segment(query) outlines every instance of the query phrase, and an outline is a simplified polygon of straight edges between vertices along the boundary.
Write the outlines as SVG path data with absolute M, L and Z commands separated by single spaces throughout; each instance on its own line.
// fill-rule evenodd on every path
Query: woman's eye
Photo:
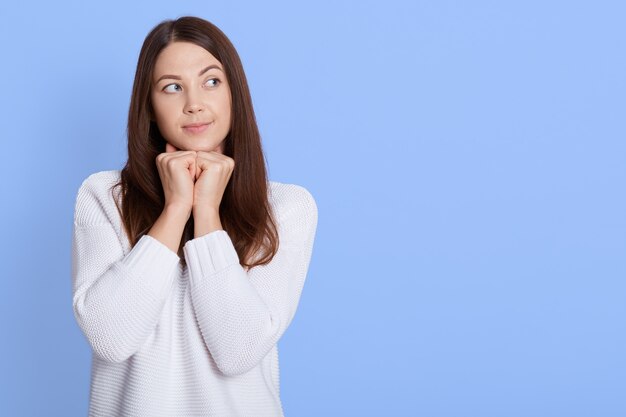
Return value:
M 163 91 L 170 92 L 172 92 L 179 91 L 174 88 L 181 87 L 177 84 L 169 84 L 163 88 Z
M 217 86 L 220 82 L 220 80 L 216 78 L 212 78 L 208 80 L 207 79 L 207 84 L 211 86 Z

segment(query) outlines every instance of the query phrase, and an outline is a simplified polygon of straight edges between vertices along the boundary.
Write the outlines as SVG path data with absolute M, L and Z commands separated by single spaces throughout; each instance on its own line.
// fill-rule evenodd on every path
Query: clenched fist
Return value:
M 167 142 L 165 152 L 158 155 L 156 161 L 165 196 L 165 206 L 184 209 L 187 213 L 208 211 L 218 213 L 224 191 L 231 177 L 235 164 L 232 158 L 217 152 L 191 151 L 182 151 Z
M 210 152 L 198 151 L 197 154 L 195 168 L 195 179 L 193 202 L 193 211 L 208 209 L 218 212 L 222 197 L 225 189 L 231 177 L 235 163 L 233 159 L 227 156 L 217 152 Z

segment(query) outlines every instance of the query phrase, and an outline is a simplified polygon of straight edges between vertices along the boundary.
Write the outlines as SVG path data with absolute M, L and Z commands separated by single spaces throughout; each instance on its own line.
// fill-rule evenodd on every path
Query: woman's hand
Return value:
M 158 155 L 156 159 L 156 163 L 164 192 L 165 198 L 165 209 L 172 208 L 185 211 L 189 215 L 191 215 L 194 203 L 194 183 L 197 172 L 196 163 L 197 151 L 180 151 L 172 145 L 166 142 L 165 152 Z
M 202 213 L 206 212 L 219 213 L 219 208 L 224 192 L 233 172 L 235 163 L 233 159 L 227 156 L 217 152 L 210 152 L 198 151 L 196 159 L 195 184 L 193 191 L 193 206 L 194 218 L 196 213 Z

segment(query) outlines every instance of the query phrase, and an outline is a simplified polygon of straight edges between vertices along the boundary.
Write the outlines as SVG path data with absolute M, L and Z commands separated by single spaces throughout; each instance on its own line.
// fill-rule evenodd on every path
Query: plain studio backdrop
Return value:
M 311 264 L 296 317 L 279 343 L 282 398 L 286 416 L 521 416 L 626 416 L 626 33 L 626 6 L 620 1 L 437 1 L 339 2 L 326 0 L 306 3 L 223 1 L 4 2 L 0 3 L 2 194 L 3 270 L 0 285 L 0 416 L 86 416 L 88 401 L 91 351 L 73 316 L 71 297 L 71 231 L 77 188 L 91 172 L 122 168 L 126 157 L 126 120 L 136 60 L 145 35 L 161 20 L 190 14 L 205 18 L 220 27 L 236 46 L 246 70 L 269 167 L 270 180 L 304 185 L 318 201 L 319 222 Z

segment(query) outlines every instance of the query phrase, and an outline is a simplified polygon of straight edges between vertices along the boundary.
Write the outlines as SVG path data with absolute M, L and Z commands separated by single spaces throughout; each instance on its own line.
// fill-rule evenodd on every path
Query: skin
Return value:
M 231 115 L 231 92 L 221 64 L 216 58 L 202 47 L 186 42 L 173 42 L 163 49 L 157 58 L 152 78 L 151 97 L 155 121 L 167 143 L 165 152 L 157 156 L 156 163 L 165 195 L 165 205 L 163 211 L 147 234 L 160 241 L 173 251 L 177 253 L 185 225 L 192 214 L 194 218 L 194 237 L 200 237 L 216 230 L 223 230 L 219 215 L 219 208 L 224 191 L 234 169 L 234 160 L 223 154 L 223 142 L 230 129 Z M 203 132 L 193 132 L 184 127 L 190 123 L 211 122 Z M 201 73 L 204 69 L 212 65 L 218 66 Z

